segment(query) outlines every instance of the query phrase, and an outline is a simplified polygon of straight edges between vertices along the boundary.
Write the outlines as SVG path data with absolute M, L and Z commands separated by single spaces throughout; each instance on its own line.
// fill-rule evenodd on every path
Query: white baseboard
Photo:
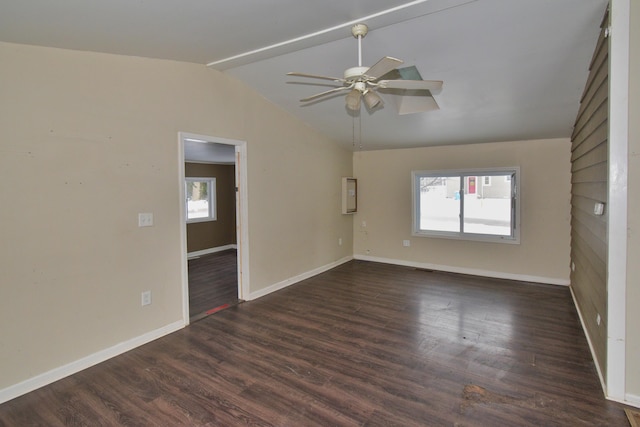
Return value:
M 354 258 L 349 256 L 339 260 L 312 270 L 290 278 L 254 292 L 251 292 L 244 300 L 253 300 L 287 287 L 291 285 L 314 276 L 322 273 L 352 260 Z
M 75 361 L 36 376 L 19 383 L 0 390 L 0 404 L 52 383 L 73 374 L 100 363 L 173 332 L 185 327 L 185 322 L 181 320 L 123 342 L 111 347 L 92 354 Z
M 584 334 L 587 340 L 592 357 L 601 385 L 604 395 L 607 396 L 607 389 L 605 380 L 602 372 L 600 368 L 600 364 L 587 328 L 586 327 L 586 323 L 584 322 L 584 318 L 577 301 L 573 288 L 570 287 L 570 290 L 574 305 L 578 314 Z
M 487 277 L 519 281 L 567 286 L 571 283 L 568 279 L 564 279 L 548 277 L 508 273 L 477 269 L 444 265 L 434 264 L 376 257 L 366 255 L 356 254 L 353 259 L 359 260 L 370 261 L 412 267 L 439 271 Z
M 628 393 L 625 396 L 625 404 L 640 408 L 640 396 Z
M 613 398 L 608 396 L 605 396 L 608 400 L 619 403 L 625 405 L 640 408 L 640 396 L 635 395 L 628 393 L 626 393 L 624 399 Z
M 236 249 L 237 251 L 237 245 L 235 244 L 231 244 L 227 245 L 213 248 L 210 248 L 198 251 L 191 252 L 187 253 L 187 258 L 190 259 L 218 252 L 221 252 L 230 249 Z

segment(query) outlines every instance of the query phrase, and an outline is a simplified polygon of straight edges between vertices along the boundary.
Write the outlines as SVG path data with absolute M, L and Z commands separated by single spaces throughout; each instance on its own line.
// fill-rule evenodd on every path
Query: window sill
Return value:
M 491 243 L 514 244 L 520 244 L 519 236 L 514 237 L 508 236 L 497 236 L 473 234 L 469 233 L 464 234 L 460 233 L 442 232 L 438 232 L 414 231 L 411 235 L 415 237 L 436 238 L 455 240 L 470 241 Z
M 217 220 L 216 218 L 199 218 L 197 219 L 187 220 L 186 223 L 189 224 L 199 223 L 208 222 L 213 222 Z

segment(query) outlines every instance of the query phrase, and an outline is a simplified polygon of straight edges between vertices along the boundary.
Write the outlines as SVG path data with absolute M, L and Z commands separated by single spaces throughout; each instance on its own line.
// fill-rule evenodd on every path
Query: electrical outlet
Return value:
M 364 219 L 361 223 L 361 225 L 363 228 L 367 226 L 367 224 L 365 220 Z
M 410 247 L 410 240 L 403 240 L 403 246 L 406 247 Z
M 141 295 L 141 305 L 143 306 L 150 305 L 152 300 L 151 299 L 151 291 L 143 291 Z
M 138 216 L 138 226 L 141 227 L 146 227 L 153 226 L 153 214 L 151 213 L 139 213 Z
M 339 238 L 338 241 L 338 245 L 341 246 L 343 242 L 342 243 L 342 238 Z
M 604 214 L 604 204 L 600 202 L 596 202 L 594 206 L 594 215 L 600 216 Z

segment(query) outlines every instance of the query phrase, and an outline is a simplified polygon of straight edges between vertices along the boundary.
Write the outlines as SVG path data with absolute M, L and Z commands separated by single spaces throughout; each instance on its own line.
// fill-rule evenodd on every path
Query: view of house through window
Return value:
M 209 221 L 216 219 L 215 198 L 215 178 L 186 178 L 186 209 L 188 222 Z
M 447 237 L 480 240 L 505 240 L 518 241 L 516 225 L 518 216 L 516 199 L 517 167 L 508 169 L 455 171 L 443 171 L 433 172 L 427 171 L 413 172 L 414 198 L 414 235 Z

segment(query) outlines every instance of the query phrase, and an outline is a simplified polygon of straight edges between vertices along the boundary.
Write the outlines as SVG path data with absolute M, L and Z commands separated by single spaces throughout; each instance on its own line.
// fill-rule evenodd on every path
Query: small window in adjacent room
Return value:
M 216 182 L 215 178 L 200 178 L 190 177 L 185 179 L 186 195 L 186 217 L 188 223 L 195 222 L 213 221 L 216 220 L 216 200 L 215 196 L 216 190 Z
M 519 167 L 509 168 L 479 169 L 444 171 L 413 171 L 413 236 L 434 237 L 512 243 L 519 243 Z

